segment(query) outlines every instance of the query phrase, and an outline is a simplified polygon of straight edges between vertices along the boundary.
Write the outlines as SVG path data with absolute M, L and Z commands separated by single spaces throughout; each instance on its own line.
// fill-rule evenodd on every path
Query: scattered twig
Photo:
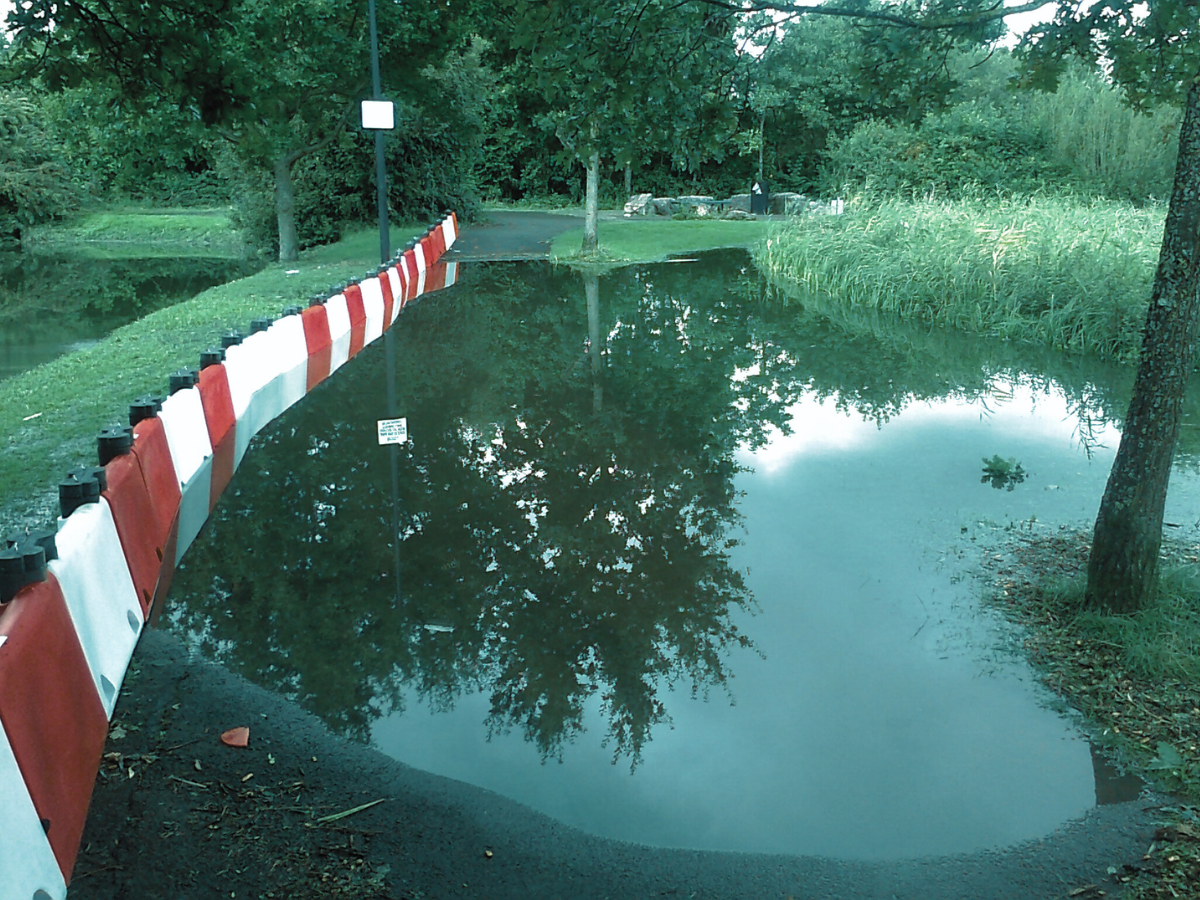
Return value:
M 315 820 L 317 824 L 336 821 L 356 814 L 384 802 L 388 798 L 380 798 L 380 799 L 334 814 L 322 817 Z

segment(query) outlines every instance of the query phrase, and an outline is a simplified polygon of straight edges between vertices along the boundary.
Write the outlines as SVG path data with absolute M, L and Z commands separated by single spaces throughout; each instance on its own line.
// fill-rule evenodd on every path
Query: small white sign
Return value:
M 392 130 L 394 126 L 394 107 L 391 101 L 362 101 L 361 110 L 362 127 L 366 129 L 383 130 Z
M 406 443 L 408 439 L 406 418 L 377 420 L 378 445 L 401 444 Z

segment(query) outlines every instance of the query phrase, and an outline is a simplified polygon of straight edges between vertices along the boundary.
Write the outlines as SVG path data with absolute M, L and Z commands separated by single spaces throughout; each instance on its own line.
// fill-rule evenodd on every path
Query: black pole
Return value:
M 380 263 L 387 263 L 391 257 L 387 202 L 386 171 L 384 152 L 384 130 L 375 130 L 375 145 L 378 216 L 380 240 Z M 369 14 L 371 62 L 373 86 L 373 99 L 378 101 L 383 99 L 382 94 L 375 6 L 375 0 L 368 0 Z

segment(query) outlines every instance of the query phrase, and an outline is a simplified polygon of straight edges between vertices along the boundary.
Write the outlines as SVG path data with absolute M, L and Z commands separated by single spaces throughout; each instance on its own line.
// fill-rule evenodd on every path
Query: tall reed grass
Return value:
M 1158 205 L 1141 208 L 1111 201 L 1082 201 L 1060 196 L 1014 199 L 951 201 L 860 198 L 848 204 L 844 216 L 805 216 L 781 227 L 755 250 L 755 262 L 785 301 L 798 301 L 810 308 L 876 310 L 1000 339 L 1041 344 L 1073 352 L 1090 352 L 1125 361 L 1136 357 L 1161 243 L 1165 209 Z

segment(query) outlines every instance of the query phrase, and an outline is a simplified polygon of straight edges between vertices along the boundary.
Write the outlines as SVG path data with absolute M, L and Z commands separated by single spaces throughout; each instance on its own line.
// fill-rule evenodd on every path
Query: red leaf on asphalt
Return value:
M 223 744 L 231 747 L 244 748 L 248 747 L 248 741 L 250 732 L 248 727 L 237 727 L 223 732 L 220 739 Z

